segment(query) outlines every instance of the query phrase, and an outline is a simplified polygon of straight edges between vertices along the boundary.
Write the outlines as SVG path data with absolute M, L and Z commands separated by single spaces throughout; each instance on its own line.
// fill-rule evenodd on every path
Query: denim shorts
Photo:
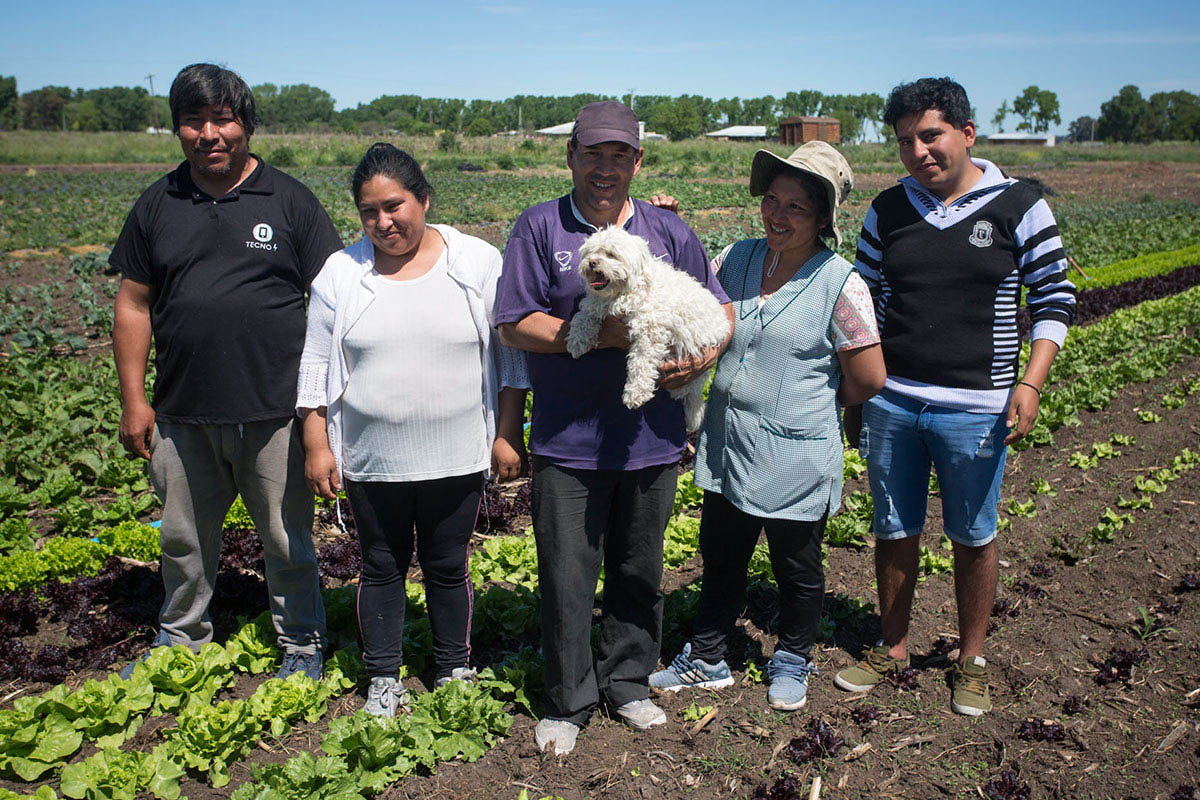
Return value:
M 951 540 L 969 547 L 985 546 L 996 536 L 1001 481 L 1007 450 L 1004 440 L 1007 434 L 1006 415 L 966 412 L 931 405 L 885 390 L 864 404 L 860 451 L 868 464 L 868 473 L 874 504 L 874 531 L 879 540 L 896 540 L 921 534 L 926 514 L 930 467 L 935 468 L 940 488 L 945 533 Z

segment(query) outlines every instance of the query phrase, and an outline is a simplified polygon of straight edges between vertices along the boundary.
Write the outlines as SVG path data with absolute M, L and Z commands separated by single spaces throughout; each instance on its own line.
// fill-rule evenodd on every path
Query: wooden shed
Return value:
M 828 117 L 789 117 L 779 121 L 779 140 L 781 144 L 798 145 L 812 141 L 823 141 L 833 144 L 839 144 L 841 140 L 840 135 L 840 123 L 836 118 Z

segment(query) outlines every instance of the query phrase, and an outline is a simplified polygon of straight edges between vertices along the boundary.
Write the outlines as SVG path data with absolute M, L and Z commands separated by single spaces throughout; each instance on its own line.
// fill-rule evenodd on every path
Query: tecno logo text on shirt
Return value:
M 245 244 L 247 248 L 274 251 L 278 249 L 278 244 L 272 242 L 274 232 L 272 227 L 268 224 L 264 222 L 255 225 L 252 229 L 253 240 L 247 240 Z

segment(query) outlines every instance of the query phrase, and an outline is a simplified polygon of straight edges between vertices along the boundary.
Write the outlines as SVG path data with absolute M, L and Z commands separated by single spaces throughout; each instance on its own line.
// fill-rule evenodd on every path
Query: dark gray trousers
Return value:
M 648 675 L 656 668 L 660 653 L 663 598 L 660 588 L 664 531 L 673 507 L 677 474 L 675 464 L 654 466 L 632 471 L 569 469 L 534 455 L 531 502 L 538 556 L 543 648 L 546 662 L 546 717 L 584 725 L 602 695 L 613 707 L 648 697 Z M 602 564 L 605 574 L 598 653 L 593 667 L 591 626 L 597 582 Z
M 326 623 L 312 534 L 314 500 L 304 480 L 304 455 L 297 422 L 291 417 L 243 424 L 204 424 L 156 423 L 151 446 L 150 477 L 163 506 L 161 533 L 161 573 L 166 596 L 160 614 L 160 626 L 174 644 L 183 644 L 195 649 L 212 640 L 213 628 L 208 611 L 218 569 L 224 517 L 239 492 L 262 540 L 272 619 L 281 649 L 311 653 L 324 646 Z

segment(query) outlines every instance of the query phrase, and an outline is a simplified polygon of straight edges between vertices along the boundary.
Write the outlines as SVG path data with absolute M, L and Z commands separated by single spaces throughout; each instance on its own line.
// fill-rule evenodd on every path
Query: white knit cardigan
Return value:
M 374 246 L 367 237 L 329 257 L 311 287 L 307 321 L 307 332 L 299 370 L 296 405 L 298 410 L 327 407 L 327 429 L 330 447 L 336 458 L 340 476 L 343 468 L 341 399 L 350 379 L 343 347 L 344 336 L 374 300 L 376 294 L 370 279 L 375 259 Z M 501 345 L 493 325 L 493 305 L 503 257 L 493 245 L 445 225 L 431 225 L 446 242 L 449 275 L 464 291 L 481 346 L 482 385 L 481 394 L 489 446 L 496 436 L 497 395 L 499 386 L 530 388 L 524 354 Z

